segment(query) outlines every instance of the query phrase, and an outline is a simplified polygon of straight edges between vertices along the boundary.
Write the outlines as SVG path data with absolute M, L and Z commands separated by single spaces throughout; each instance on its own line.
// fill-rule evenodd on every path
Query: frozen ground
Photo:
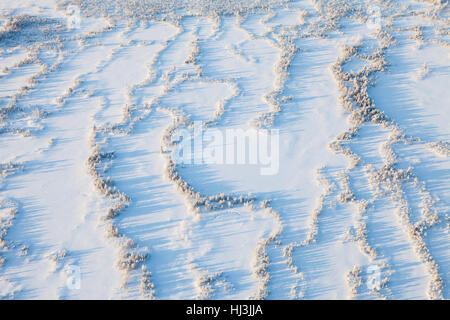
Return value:
M 450 224 L 450 96 L 449 8 L 446 1 L 299 1 L 180 1 L 22 0 L 0 1 L 0 298 L 7 299 L 444 299 L 450 298 Z M 177 161 L 178 133 L 199 124 L 219 132 L 234 129 L 280 132 L 275 171 L 262 175 L 264 164 L 181 163 Z

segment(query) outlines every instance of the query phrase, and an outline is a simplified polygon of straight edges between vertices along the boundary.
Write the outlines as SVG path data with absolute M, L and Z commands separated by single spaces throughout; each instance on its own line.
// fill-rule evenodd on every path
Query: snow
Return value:
M 370 13 L 369 2 L 341 1 L 157 1 L 41 0 L 1 1 L 0 7 L 0 299 L 252 299 L 449 299 L 450 130 L 448 24 L 449 9 L 446 3 L 405 1 L 370 4 L 380 10 Z M 269 147 L 277 169 L 269 175 L 262 174 L 265 163 L 181 163 L 174 155 L 180 149 L 175 134 L 192 130 L 216 131 L 226 136 L 227 130 L 256 130 L 270 136 L 279 133 L 279 147 Z M 373 269 L 379 271 L 378 288 L 370 287 Z M 210 149 L 225 145 L 215 142 Z M 366 93 L 373 108 L 365 102 Z

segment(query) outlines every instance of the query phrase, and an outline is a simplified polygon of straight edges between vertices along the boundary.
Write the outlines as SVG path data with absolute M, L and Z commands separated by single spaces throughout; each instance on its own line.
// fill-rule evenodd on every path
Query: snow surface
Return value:
M 0 299 L 342 299 L 449 299 L 450 273 L 450 129 L 450 94 L 449 8 L 446 1 L 312 1 L 180 1 L 20 0 L 0 3 Z M 174 163 L 175 133 L 200 121 L 210 129 L 279 130 L 278 171 L 271 175 L 262 175 L 259 164 Z M 370 287 L 373 268 L 378 269 L 379 287 Z

